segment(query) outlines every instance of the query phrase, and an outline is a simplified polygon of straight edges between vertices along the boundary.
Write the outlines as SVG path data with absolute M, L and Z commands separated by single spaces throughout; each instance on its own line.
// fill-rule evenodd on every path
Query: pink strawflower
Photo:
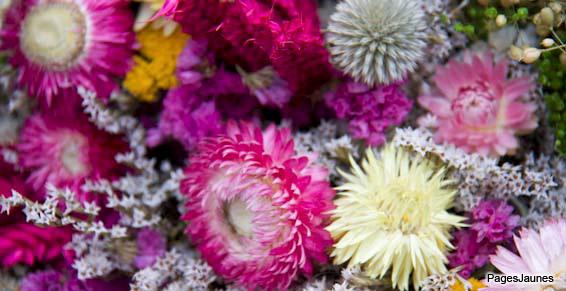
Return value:
M 30 95 L 44 99 L 49 104 L 53 98 L 66 98 L 71 95 L 75 95 L 77 86 L 83 86 L 97 93 L 98 96 L 105 98 L 117 87 L 114 78 L 123 76 L 129 69 L 135 41 L 135 35 L 133 31 L 133 16 L 126 0 L 23 0 L 14 2 L 6 14 L 1 33 L 1 49 L 13 51 L 9 62 L 19 69 L 18 81 L 21 87 L 26 87 Z
M 82 113 L 77 114 L 53 115 L 46 113 L 37 113 L 29 118 L 22 129 L 20 138 L 16 146 L 20 159 L 19 164 L 22 168 L 31 172 L 28 181 L 35 190 L 43 191 L 46 184 L 50 183 L 57 187 L 68 187 L 78 193 L 82 192 L 80 187 L 86 179 L 95 180 L 101 178 L 112 179 L 124 174 L 124 168 L 116 162 L 115 157 L 118 153 L 126 152 L 129 148 L 122 138 L 97 129 Z
M 412 102 L 405 95 L 402 91 L 399 84 L 379 86 L 372 88 L 364 84 L 349 80 L 338 86 L 335 92 L 330 92 L 325 95 L 326 105 L 333 109 L 338 118 L 349 121 L 349 129 L 351 134 L 356 138 L 365 140 L 369 145 L 376 146 L 385 143 L 387 130 L 391 127 L 402 123 L 412 108 Z
M 454 236 L 455 251 L 448 256 L 450 267 L 462 267 L 460 274 L 466 278 L 470 277 L 473 271 L 483 267 L 489 260 L 489 256 L 495 253 L 496 248 L 498 245 L 510 243 L 514 231 L 518 225 L 520 217 L 512 214 L 514 208 L 501 200 L 487 200 L 479 203 L 471 212 L 470 224 L 470 228 L 457 231 Z
M 466 53 L 463 61 L 451 60 L 446 66 L 437 68 L 435 79 L 436 85 L 440 91 L 439 95 L 423 96 L 418 98 L 419 104 L 435 115 L 438 120 L 438 126 L 435 136 L 436 142 L 448 142 L 454 144 L 468 152 L 475 152 L 486 155 L 499 156 L 512 153 L 518 148 L 518 141 L 515 135 L 529 133 L 537 127 L 537 120 L 535 115 L 536 105 L 521 100 L 534 85 L 528 77 L 517 78 L 507 81 L 507 70 L 508 64 L 506 60 L 501 60 L 494 64 L 493 56 L 489 51 L 482 54 L 474 54 Z
M 144 228 L 137 233 L 136 244 L 137 242 L 137 251 L 136 256 L 133 263 L 136 268 L 141 269 L 148 267 L 154 264 L 157 259 L 165 255 L 166 249 L 166 243 L 165 239 L 161 233 L 155 230 L 148 228 Z
M 496 254 L 490 257 L 491 263 L 504 274 L 509 275 L 546 275 L 554 276 L 554 283 L 528 284 L 530 285 L 509 282 L 505 285 L 501 285 L 492 281 L 486 282 L 488 286 L 485 290 L 517 290 L 562 290 L 566 288 L 566 220 L 562 219 L 561 220 L 547 221 L 540 229 L 538 233 L 534 230 L 525 228 L 520 231 L 520 236 L 514 236 L 514 242 L 519 254 L 518 255 L 503 247 L 498 247 Z
M 26 219 L 22 212 L 17 210 L 12 210 L 9 215 L 0 213 L 0 264 L 4 267 L 11 267 L 17 264 L 25 264 L 30 266 L 39 263 L 49 262 L 59 258 L 63 251 L 64 245 L 70 241 L 72 231 L 68 228 L 46 227 L 41 227 L 26 223 Z M 11 169 L 7 169 L 9 170 L 0 172 L 0 195 L 5 196 L 11 196 L 12 190 L 16 190 L 21 194 L 29 199 L 33 200 L 37 199 L 36 195 L 30 195 L 31 191 L 26 188 L 24 178 Z
M 184 219 L 190 222 L 186 231 L 204 258 L 218 275 L 252 290 L 258 289 L 267 290 L 286 289 L 299 274 L 311 276 L 314 262 L 325 263 L 327 259 L 326 248 L 333 244 L 330 235 L 324 228 L 329 217 L 327 212 L 333 208 L 332 199 L 335 194 L 327 180 L 328 170 L 312 163 L 314 157 L 296 156 L 290 129 L 277 129 L 273 124 L 264 131 L 252 124 L 228 122 L 226 134 L 205 139 L 199 144 L 198 151 L 191 159 L 181 186 L 181 192 L 188 197 Z
M 207 40 L 214 52 L 226 63 L 239 66 L 248 72 L 255 72 L 270 66 L 288 83 L 292 91 L 300 95 L 312 92 L 332 77 L 332 67 L 329 62 L 329 55 L 324 46 L 315 1 L 293 0 L 261 1 L 255 0 L 215 1 L 201 0 L 191 1 L 167 0 L 159 14 L 169 17 L 180 23 L 184 31 L 195 38 Z

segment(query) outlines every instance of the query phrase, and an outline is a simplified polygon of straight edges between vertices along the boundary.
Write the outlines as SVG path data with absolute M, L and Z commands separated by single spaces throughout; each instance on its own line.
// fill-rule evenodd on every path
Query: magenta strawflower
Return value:
M 27 89 L 29 94 L 51 103 L 53 98 L 65 98 L 76 93 L 76 86 L 83 86 L 95 92 L 102 98 L 107 97 L 117 86 L 113 78 L 123 76 L 129 69 L 135 41 L 135 35 L 132 29 L 134 17 L 128 7 L 129 1 L 123 0 L 21 0 L 14 3 L 6 13 L 5 20 L 1 32 L 1 49 L 13 51 L 9 62 L 19 69 L 18 83 Z
M 507 80 L 507 70 L 508 64 L 506 60 L 498 61 L 495 65 L 493 55 L 489 52 L 473 55 L 467 52 L 463 61 L 451 60 L 446 66 L 437 68 L 435 79 L 436 85 L 440 91 L 438 95 L 422 96 L 418 99 L 420 105 L 429 110 L 438 120 L 438 127 L 435 134 L 436 141 L 452 143 L 468 152 L 475 152 L 486 155 L 499 156 L 513 153 L 519 146 L 516 135 L 528 133 L 537 128 L 536 105 L 522 100 L 534 84 L 526 77 Z
M 487 200 L 479 203 L 471 212 L 470 224 L 470 228 L 460 230 L 454 234 L 454 239 L 455 251 L 448 256 L 450 267 L 463 267 L 459 274 L 466 278 L 470 277 L 473 271 L 483 267 L 489 260 L 489 256 L 494 254 L 498 245 L 504 245 L 510 243 L 514 231 L 518 225 L 520 217 L 512 214 L 514 208 L 501 200 Z
M 399 125 L 405 118 L 412 108 L 412 102 L 405 95 L 402 91 L 399 84 L 388 85 L 371 88 L 364 84 L 349 80 L 338 86 L 335 92 L 330 92 L 325 95 L 325 100 L 327 105 L 334 110 L 338 118 L 349 121 L 349 129 L 351 134 L 356 138 L 365 140 L 369 144 L 375 146 L 385 143 L 387 130 L 392 126 Z
M 82 192 L 80 187 L 86 179 L 95 180 L 99 178 L 111 179 L 119 176 L 124 173 L 124 168 L 117 163 L 115 159 L 116 154 L 126 152 L 128 147 L 121 137 L 112 135 L 98 129 L 82 114 L 52 115 L 38 112 L 27 120 L 22 130 L 20 138 L 16 147 L 20 158 L 20 167 L 31 172 L 28 181 L 35 190 L 43 191 L 46 184 L 50 183 L 57 187 L 68 187 L 78 193 Z
M 264 131 L 252 124 L 228 122 L 226 134 L 205 139 L 199 144 L 198 151 L 191 159 L 181 186 L 181 191 L 188 199 L 184 219 L 188 221 L 187 233 L 205 259 L 218 275 L 252 290 L 257 288 L 265 290 L 286 289 L 299 274 L 309 276 L 313 270 L 313 264 L 327 262 L 326 248 L 333 244 L 330 235 L 324 228 L 328 217 L 327 212 L 333 208 L 332 199 L 335 194 L 327 180 L 327 170 L 312 163 L 312 157 L 296 155 L 290 129 L 277 129 L 273 124 Z

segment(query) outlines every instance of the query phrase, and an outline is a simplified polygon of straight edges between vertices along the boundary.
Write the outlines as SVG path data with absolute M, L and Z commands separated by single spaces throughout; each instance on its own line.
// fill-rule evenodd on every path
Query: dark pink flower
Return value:
M 9 215 L 0 213 L 0 264 L 5 267 L 11 267 L 18 264 L 34 265 L 38 263 L 43 263 L 53 261 L 61 256 L 65 244 L 70 241 L 72 231 L 68 228 L 46 227 L 41 227 L 26 223 L 24 215 L 17 209 L 13 209 Z M 5 165 L 7 169 L 0 172 L 0 195 L 7 196 L 11 196 L 12 190 L 15 190 L 27 198 L 35 201 L 41 197 L 38 195 L 29 195 L 35 193 L 26 188 L 23 176 Z
M 118 278 L 106 281 L 102 279 L 92 279 L 84 281 L 79 280 L 74 270 L 64 269 L 66 270 L 45 270 L 27 274 L 22 281 L 20 287 L 20 291 L 96 291 L 100 290 L 109 291 L 124 291 L 129 290 L 128 281 L 126 277 L 118 277 Z
M 259 1 L 255 0 L 213 1 L 200 0 L 192 1 L 167 0 L 159 14 L 169 17 L 180 23 L 184 31 L 197 39 L 206 39 L 212 50 L 227 64 L 239 66 L 248 72 L 255 72 L 271 65 L 288 84 L 292 91 L 300 95 L 309 94 L 332 77 L 332 68 L 329 62 L 329 56 L 323 44 L 315 1 L 295 0 Z

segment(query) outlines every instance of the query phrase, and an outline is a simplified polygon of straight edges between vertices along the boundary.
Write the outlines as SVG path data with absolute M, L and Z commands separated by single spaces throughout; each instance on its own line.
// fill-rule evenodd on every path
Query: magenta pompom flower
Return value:
M 203 256 L 216 273 L 249 289 L 261 288 L 265 290 L 286 289 L 299 274 L 310 275 L 316 262 L 323 263 L 327 261 L 326 248 L 332 244 L 331 236 L 324 228 L 328 216 L 327 211 L 333 208 L 332 199 L 335 194 L 327 180 L 327 170 L 312 163 L 311 157 L 295 155 L 293 138 L 289 129 L 278 129 L 272 125 L 263 132 L 253 124 L 229 122 L 225 135 L 204 139 L 199 145 L 197 154 L 191 158 L 181 190 L 188 197 L 186 218 L 189 222 L 187 232 Z
M 498 245 L 510 243 L 514 231 L 518 225 L 520 217 L 512 214 L 513 207 L 501 200 L 486 200 L 478 204 L 472 211 L 470 221 L 471 226 L 467 229 L 462 229 L 455 233 L 454 238 L 455 251 L 448 256 L 450 267 L 461 267 L 460 275 L 466 277 L 470 277 L 473 271 L 483 267 L 489 260 L 489 256 L 494 254 Z
M 80 187 L 85 179 L 114 178 L 124 173 L 124 169 L 115 160 L 116 154 L 127 151 L 127 145 L 120 137 L 109 134 L 96 128 L 85 116 L 69 114 L 56 116 L 38 113 L 27 120 L 22 131 L 17 147 L 20 159 L 20 166 L 31 172 L 28 180 L 35 190 L 42 190 L 46 184 L 50 183 L 57 187 L 68 187 L 80 193 Z
M 537 127 L 537 120 L 535 115 L 536 105 L 522 100 L 534 84 L 526 77 L 507 80 L 507 61 L 502 60 L 494 65 L 492 53 L 487 53 L 472 55 L 466 54 L 463 61 L 452 60 L 444 67 L 437 68 L 435 79 L 436 85 L 440 91 L 439 96 L 421 96 L 418 100 L 420 104 L 434 114 L 438 120 L 438 126 L 435 136 L 436 142 L 448 142 L 454 144 L 468 152 L 475 152 L 486 155 L 498 156 L 513 153 L 518 147 L 518 141 L 515 135 L 528 133 Z
M 326 104 L 333 109 L 338 118 L 348 120 L 350 133 L 356 138 L 365 140 L 369 144 L 375 146 L 381 145 L 385 142 L 387 130 L 392 126 L 401 124 L 412 108 L 412 102 L 405 95 L 402 91 L 399 83 L 388 85 L 372 87 L 350 80 L 348 80 L 339 85 L 335 92 L 330 92 L 325 95 Z
M 54 97 L 64 97 L 75 93 L 76 87 L 80 85 L 96 92 L 98 96 L 107 97 L 116 86 L 114 77 L 123 76 L 129 69 L 135 41 L 135 35 L 132 29 L 133 23 L 133 16 L 128 7 L 129 1 L 122 0 L 17 0 L 7 12 L 1 34 L 2 48 L 14 52 L 9 62 L 20 69 L 18 79 L 20 85 L 27 88 L 30 95 L 46 99 L 49 104 Z

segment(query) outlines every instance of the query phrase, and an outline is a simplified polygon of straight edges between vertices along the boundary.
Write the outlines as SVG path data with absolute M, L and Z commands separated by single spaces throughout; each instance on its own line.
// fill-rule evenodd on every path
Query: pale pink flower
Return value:
M 328 218 L 328 211 L 333 208 L 332 199 L 335 194 L 327 180 L 328 171 L 312 163 L 314 157 L 296 155 L 290 129 L 278 129 L 272 125 L 262 132 L 260 128 L 248 123 L 228 122 L 226 134 L 202 140 L 185 173 L 186 177 L 181 186 L 181 192 L 188 197 L 184 219 L 189 221 L 187 232 L 204 258 L 217 274 L 250 290 L 275 290 L 286 289 L 299 274 L 310 276 L 315 263 L 325 263 L 327 259 L 326 248 L 333 244 L 330 235 L 324 228 Z
M 489 52 L 473 55 L 467 52 L 463 61 L 451 60 L 446 66 L 437 68 L 435 79 L 436 85 L 440 91 L 440 95 L 426 95 L 418 98 L 420 105 L 432 112 L 438 120 L 438 126 L 435 136 L 436 141 L 452 143 L 468 152 L 475 152 L 486 155 L 499 156 L 513 153 L 519 146 L 516 135 L 528 133 L 537 128 L 537 120 L 535 115 L 536 105 L 522 100 L 534 84 L 526 77 L 509 80 L 506 78 L 508 65 L 506 60 L 502 60 L 494 64 L 493 55 Z
M 505 285 L 501 285 L 493 282 L 488 282 L 488 288 L 482 290 L 522 290 L 526 291 L 545 290 L 563 290 L 566 286 L 566 220 L 547 221 L 541 228 L 538 233 L 531 229 L 522 229 L 520 232 L 520 237 L 515 236 L 514 239 L 519 256 L 504 247 L 498 247 L 496 254 L 490 257 L 491 263 L 506 275 L 553 275 L 555 278 L 554 283 L 532 284 L 509 283 Z M 546 287 L 551 289 L 544 289 Z

